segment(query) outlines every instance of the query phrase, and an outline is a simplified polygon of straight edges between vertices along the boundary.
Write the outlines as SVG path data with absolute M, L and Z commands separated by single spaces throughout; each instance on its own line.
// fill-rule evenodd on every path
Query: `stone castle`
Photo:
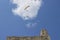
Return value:
M 40 33 L 40 36 L 34 36 L 28 37 L 30 36 L 20 37 L 11 36 L 13 37 L 7 37 L 7 40 L 50 40 L 50 35 L 49 37 L 48 33 L 46 29 L 42 29 Z

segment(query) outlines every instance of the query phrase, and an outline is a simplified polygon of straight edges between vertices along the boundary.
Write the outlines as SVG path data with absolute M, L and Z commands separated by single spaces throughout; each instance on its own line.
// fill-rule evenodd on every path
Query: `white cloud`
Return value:
M 42 0 L 11 0 L 12 3 L 17 5 L 18 6 L 14 9 L 12 9 L 12 12 L 16 15 L 20 16 L 22 19 L 26 20 L 35 19 L 33 18 L 37 17 L 38 11 L 40 9 L 42 2 Z
M 31 23 L 29 23 L 25 25 L 27 26 L 25 27 L 30 28 L 31 27 Z
M 36 27 L 38 23 L 34 22 L 36 23 L 28 23 L 26 24 L 27 28 L 34 27 Z

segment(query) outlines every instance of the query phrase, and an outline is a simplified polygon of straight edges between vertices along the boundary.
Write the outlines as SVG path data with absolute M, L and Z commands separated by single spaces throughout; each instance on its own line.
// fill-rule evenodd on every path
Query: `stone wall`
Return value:
M 7 40 L 39 40 L 41 38 L 39 36 L 36 36 L 32 37 L 7 37 Z
M 27 37 L 29 36 L 22 37 L 18 37 L 14 36 L 10 37 L 7 37 L 7 40 L 50 40 L 50 35 L 49 37 L 48 33 L 46 29 L 42 29 L 40 35 L 41 36 L 35 36 Z

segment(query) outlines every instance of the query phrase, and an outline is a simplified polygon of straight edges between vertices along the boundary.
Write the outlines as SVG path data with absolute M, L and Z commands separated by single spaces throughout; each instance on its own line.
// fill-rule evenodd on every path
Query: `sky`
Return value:
M 13 14 L 12 9 L 12 8 L 16 8 L 16 5 L 13 4 L 9 1 L 11 0 L 0 0 L 0 40 L 6 40 L 7 36 L 39 36 L 40 34 L 40 32 L 42 28 L 46 28 L 51 38 L 51 40 L 60 40 L 60 0 L 43 0 L 43 2 L 39 10 L 36 18 L 32 20 L 24 20 L 20 17 L 18 15 L 16 16 Z

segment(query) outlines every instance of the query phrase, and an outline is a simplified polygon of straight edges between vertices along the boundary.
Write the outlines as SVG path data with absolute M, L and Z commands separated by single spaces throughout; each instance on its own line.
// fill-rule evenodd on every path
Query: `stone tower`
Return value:
M 46 29 L 42 29 L 40 35 L 40 40 L 50 40 L 50 35 L 49 37 L 48 33 Z
M 7 40 L 50 40 L 50 35 L 49 37 L 48 33 L 46 29 L 42 29 L 40 33 L 40 36 L 30 36 L 18 37 L 14 36 L 10 37 L 7 37 Z

